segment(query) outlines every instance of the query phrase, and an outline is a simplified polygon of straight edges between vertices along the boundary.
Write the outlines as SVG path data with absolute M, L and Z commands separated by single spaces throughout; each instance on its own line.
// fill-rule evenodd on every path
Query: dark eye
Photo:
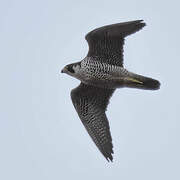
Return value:
M 70 64 L 67 68 L 69 72 L 74 73 L 76 72 L 73 70 L 73 66 L 71 65 Z

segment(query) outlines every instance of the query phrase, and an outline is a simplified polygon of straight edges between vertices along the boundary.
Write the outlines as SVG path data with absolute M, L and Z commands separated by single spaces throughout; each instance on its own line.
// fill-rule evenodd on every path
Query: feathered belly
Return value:
M 112 89 L 119 88 L 124 86 L 124 82 L 123 78 L 126 76 L 128 71 L 123 68 L 119 66 L 116 66 L 104 63 L 102 63 L 92 60 L 86 59 L 82 62 L 81 66 L 80 75 L 81 76 L 80 79 L 83 83 L 95 86 L 104 88 L 108 88 Z
M 114 89 L 118 88 L 123 87 L 124 83 L 123 76 L 122 78 L 120 77 L 114 77 L 113 75 L 106 73 L 91 73 L 85 72 L 84 72 L 82 77 L 81 75 L 81 81 L 86 84 L 94 86 L 103 88 Z

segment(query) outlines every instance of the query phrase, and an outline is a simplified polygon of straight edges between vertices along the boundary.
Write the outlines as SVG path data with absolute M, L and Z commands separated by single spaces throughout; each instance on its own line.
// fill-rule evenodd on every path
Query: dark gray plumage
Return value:
M 105 110 L 108 104 L 110 98 L 114 91 L 113 89 L 104 89 L 102 92 L 102 89 L 86 85 L 82 83 L 78 87 L 73 90 L 72 89 L 71 95 L 72 101 L 76 110 L 78 114 L 89 134 L 99 149 L 106 158 L 112 160 L 112 155 L 113 151 L 112 149 L 113 145 L 112 144 L 112 140 L 109 128 L 109 124 L 105 113 Z
M 72 101 L 75 108 L 82 122 L 86 129 L 98 148 L 107 160 L 113 160 L 112 153 L 113 155 L 113 149 L 112 140 L 109 128 L 109 124 L 105 113 L 109 100 L 116 88 L 126 87 L 153 90 L 159 89 L 160 84 L 157 80 L 132 73 L 127 70 L 123 67 L 123 50 L 124 38 L 129 35 L 138 31 L 146 25 L 141 20 L 136 20 L 138 21 L 133 21 L 105 26 L 94 30 L 88 33 L 85 37 L 89 45 L 89 51 L 86 57 L 82 61 L 65 66 L 62 72 L 63 72 L 80 80 L 81 84 L 76 88 L 72 90 L 71 95 Z

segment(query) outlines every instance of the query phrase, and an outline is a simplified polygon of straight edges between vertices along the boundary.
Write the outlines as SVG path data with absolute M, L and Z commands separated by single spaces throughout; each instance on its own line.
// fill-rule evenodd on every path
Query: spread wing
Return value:
M 110 64 L 114 65 L 123 66 L 123 50 L 124 38 L 129 35 L 138 31 L 144 27 L 145 23 L 141 22 L 144 20 L 138 20 L 136 21 L 132 21 L 104 26 L 96 29 L 88 33 L 85 37 L 88 43 L 89 47 L 88 57 L 95 57 L 96 60 L 103 61 Z
M 113 153 L 113 148 L 109 125 L 108 120 L 105 113 L 109 100 L 112 95 L 114 91 L 115 90 L 107 89 L 103 89 L 94 87 L 81 83 L 79 86 L 71 91 L 71 96 L 73 104 L 83 124 L 94 142 L 98 148 L 104 156 L 108 161 L 113 159 L 112 155 Z

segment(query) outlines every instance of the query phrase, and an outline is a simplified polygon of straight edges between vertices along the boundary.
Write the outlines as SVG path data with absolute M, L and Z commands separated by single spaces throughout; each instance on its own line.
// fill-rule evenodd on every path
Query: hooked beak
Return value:
M 67 68 L 65 66 L 61 71 L 61 73 L 65 73 L 67 70 Z

